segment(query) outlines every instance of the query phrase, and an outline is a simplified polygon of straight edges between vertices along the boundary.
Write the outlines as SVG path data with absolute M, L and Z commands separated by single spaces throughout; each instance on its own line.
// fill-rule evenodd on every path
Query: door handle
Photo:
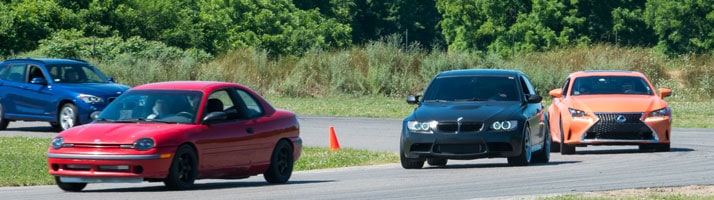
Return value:
M 255 131 L 251 128 L 246 128 L 246 132 L 249 134 L 251 134 Z

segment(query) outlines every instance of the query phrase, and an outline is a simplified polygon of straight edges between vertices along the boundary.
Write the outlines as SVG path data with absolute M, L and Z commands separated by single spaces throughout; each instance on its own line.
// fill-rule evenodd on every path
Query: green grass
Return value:
M 19 186 L 42 185 L 54 184 L 54 179 L 49 175 L 48 170 L 45 153 L 49 146 L 51 139 L 47 138 L 25 137 L 0 137 L 0 146 L 2 146 L 2 151 L 0 151 L 0 163 L 4 163 L 0 169 L 0 187 L 11 186 Z M 343 148 L 338 151 L 331 151 L 327 148 L 308 147 L 304 147 L 301 158 L 295 163 L 295 171 L 342 167 L 364 165 L 372 165 L 398 162 L 398 157 L 395 153 L 379 152 Z

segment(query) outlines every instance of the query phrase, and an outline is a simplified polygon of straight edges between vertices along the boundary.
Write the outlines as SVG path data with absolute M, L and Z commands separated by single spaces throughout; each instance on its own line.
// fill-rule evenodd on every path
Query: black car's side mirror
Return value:
M 528 95 L 527 98 L 528 96 L 527 101 L 527 103 L 539 103 L 544 99 L 539 95 Z
M 30 82 L 32 84 L 37 84 L 46 85 L 47 83 L 47 82 L 44 78 L 36 77 L 37 78 L 32 78 Z
M 220 111 L 216 111 L 218 112 L 212 112 L 206 115 L 203 119 L 202 124 L 211 124 L 220 121 L 228 119 L 228 114 L 225 114 L 227 113 Z
M 419 101 L 419 99 L 421 95 L 411 95 L 407 96 L 406 102 L 409 104 L 417 104 Z

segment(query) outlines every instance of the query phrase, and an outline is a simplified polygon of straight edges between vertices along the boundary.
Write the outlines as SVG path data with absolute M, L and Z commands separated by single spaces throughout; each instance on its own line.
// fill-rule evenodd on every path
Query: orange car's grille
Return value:
M 651 129 L 639 119 L 644 115 L 641 113 L 595 113 L 599 119 L 586 133 L 585 139 L 597 139 L 620 140 L 651 140 L 654 138 Z
M 442 132 L 456 132 L 457 130 L 460 132 L 471 132 L 480 131 L 483 125 L 483 123 L 479 122 L 463 122 L 459 128 L 459 126 L 457 122 L 440 122 L 437 126 L 438 130 Z

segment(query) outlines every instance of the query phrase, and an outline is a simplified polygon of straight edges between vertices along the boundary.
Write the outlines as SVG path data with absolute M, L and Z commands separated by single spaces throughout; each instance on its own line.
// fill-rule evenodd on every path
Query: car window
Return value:
M 106 107 L 97 118 L 106 121 L 117 121 L 121 122 L 134 121 L 153 121 L 183 123 L 194 123 L 197 111 L 190 101 L 192 99 L 200 99 L 202 93 L 197 91 L 167 90 L 134 90 L 126 93 L 120 96 Z
M 424 95 L 423 101 L 485 101 L 489 100 L 504 101 L 517 101 L 519 97 L 518 96 L 517 82 L 515 77 L 511 76 L 449 76 L 445 77 L 437 77 L 431 82 Z
M 563 84 L 561 93 L 563 97 L 564 99 L 567 94 L 568 94 L 569 88 L 570 78 L 567 78 L 564 84 Z
M 211 101 L 213 101 L 209 99 L 215 99 L 220 100 L 221 103 L 223 107 L 221 110 L 222 111 L 226 108 L 227 108 L 231 107 L 235 105 L 232 99 L 231 100 L 231 95 L 225 90 L 219 90 L 209 95 L 208 99 Z
M 522 76 L 521 78 L 521 82 L 523 90 L 523 93 L 527 95 L 533 95 L 537 94 L 537 93 L 534 88 L 530 81 L 526 76 Z
M 3 66 L 3 68 L 1 72 L 0 73 L 0 78 L 4 79 L 5 80 L 16 82 L 25 82 L 26 69 L 26 65 L 24 64 L 11 64 L 9 65 Z
M 102 83 L 107 82 L 107 77 L 96 68 L 90 65 L 80 65 L 74 64 L 72 65 L 48 65 L 47 67 L 50 74 L 51 78 L 54 82 L 61 83 Z
M 30 68 L 29 72 L 29 76 L 27 80 L 27 82 L 30 82 L 32 79 L 37 78 L 42 78 L 46 79 L 42 70 L 39 66 L 31 65 Z
M 262 108 L 256 99 L 251 95 L 245 91 L 238 89 L 236 91 L 240 99 L 244 102 L 246 109 L 248 117 L 251 118 L 262 115 L 263 114 L 263 110 Z
M 630 94 L 649 95 L 653 95 L 653 92 L 646 80 L 640 77 L 632 76 L 591 76 L 587 77 L 580 77 L 575 79 L 573 83 L 573 89 L 571 94 L 575 96 L 580 95 L 607 94 Z

